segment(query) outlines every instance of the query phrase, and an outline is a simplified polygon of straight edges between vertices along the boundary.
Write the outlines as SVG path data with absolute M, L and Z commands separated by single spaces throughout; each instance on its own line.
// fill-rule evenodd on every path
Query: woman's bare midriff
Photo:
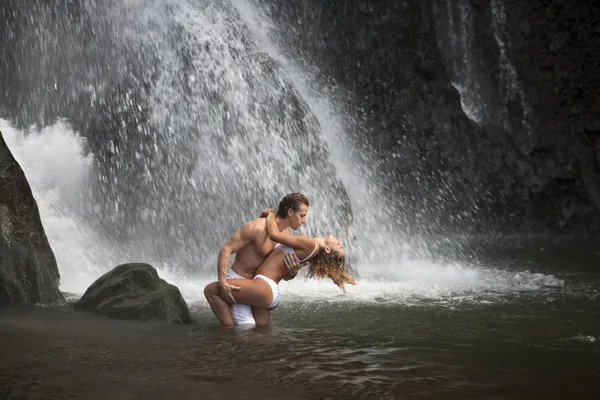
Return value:
M 285 253 L 280 250 L 276 250 L 271 253 L 263 263 L 256 273 L 267 277 L 278 283 L 286 276 L 287 272 L 284 262 Z

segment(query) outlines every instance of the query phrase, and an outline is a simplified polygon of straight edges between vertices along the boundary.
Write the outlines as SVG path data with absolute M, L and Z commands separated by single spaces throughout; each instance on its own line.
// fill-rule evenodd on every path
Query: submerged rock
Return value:
M 162 320 L 174 323 L 188 324 L 192 322 L 189 310 L 178 288 L 168 283 L 159 277 L 157 272 L 151 265 L 143 263 L 131 263 L 119 265 L 95 281 L 86 291 L 79 301 L 74 304 L 74 308 L 81 310 L 90 311 L 113 318 L 151 320 Z
M 23 171 L 8 148 L 0 131 L 0 305 L 19 304 L 45 304 L 60 303 L 64 301 L 64 297 L 59 290 L 60 275 L 57 266 L 55 257 L 47 239 L 40 217 L 37 205 L 28 182 Z

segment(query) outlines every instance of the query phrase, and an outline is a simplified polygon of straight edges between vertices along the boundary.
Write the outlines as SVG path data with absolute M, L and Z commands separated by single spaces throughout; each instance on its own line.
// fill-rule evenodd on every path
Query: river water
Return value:
M 598 243 L 586 243 L 564 240 L 512 238 L 520 243 L 489 249 L 495 263 L 517 275 L 524 269 L 550 273 L 564 283 L 539 289 L 508 293 L 491 290 L 468 294 L 448 294 L 435 298 L 415 294 L 401 298 L 391 292 L 369 301 L 354 299 L 341 301 L 294 297 L 284 293 L 282 304 L 273 315 L 273 327 L 266 331 L 244 331 L 224 332 L 219 329 L 210 330 L 210 336 L 227 345 L 219 350 L 241 373 L 256 379 L 281 379 L 295 385 L 311 386 L 316 398 L 469 398 L 492 399 L 539 398 L 549 399 L 596 398 L 600 393 L 600 306 L 598 286 L 600 280 Z M 204 305 L 199 304 L 192 309 L 203 325 L 214 325 L 214 319 Z

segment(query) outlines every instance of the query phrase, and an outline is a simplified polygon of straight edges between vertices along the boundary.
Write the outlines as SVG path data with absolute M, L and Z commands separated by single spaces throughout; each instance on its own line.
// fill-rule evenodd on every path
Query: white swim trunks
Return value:
M 280 300 L 280 291 L 277 283 L 275 282 L 271 279 L 263 275 L 258 274 L 253 278 L 255 279 L 259 279 L 263 280 L 268 283 L 271 288 L 272 292 L 272 301 L 268 308 L 273 308 L 277 306 L 279 304 Z
M 254 319 L 251 306 L 243 304 L 234 303 L 230 304 L 233 318 L 235 325 L 256 325 L 255 319 Z M 242 276 L 238 274 L 234 271 L 230 269 L 227 274 L 226 279 L 247 279 Z

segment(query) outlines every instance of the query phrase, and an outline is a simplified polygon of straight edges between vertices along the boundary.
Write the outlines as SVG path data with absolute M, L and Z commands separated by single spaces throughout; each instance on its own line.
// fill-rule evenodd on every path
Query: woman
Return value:
M 260 324 L 262 320 L 268 320 L 268 318 L 261 318 L 261 314 L 267 313 L 278 305 L 280 300 L 280 293 L 278 284 L 288 273 L 284 263 L 284 258 L 287 253 L 294 252 L 302 264 L 310 263 L 308 277 L 330 278 L 342 289 L 345 283 L 356 284 L 344 265 L 344 253 L 342 244 L 340 240 L 331 235 L 325 238 L 313 238 L 309 236 L 290 235 L 286 232 L 280 232 L 277 226 L 275 215 L 272 210 L 268 213 L 266 223 L 269 239 L 277 243 L 274 250 L 260 266 L 254 279 L 233 279 L 227 280 L 228 284 L 240 287 L 241 290 L 232 292 L 234 298 L 237 303 L 246 304 L 252 306 L 256 321 Z M 204 289 L 205 295 L 213 311 L 223 326 L 233 326 L 229 303 L 218 296 L 217 282 L 213 282 Z

